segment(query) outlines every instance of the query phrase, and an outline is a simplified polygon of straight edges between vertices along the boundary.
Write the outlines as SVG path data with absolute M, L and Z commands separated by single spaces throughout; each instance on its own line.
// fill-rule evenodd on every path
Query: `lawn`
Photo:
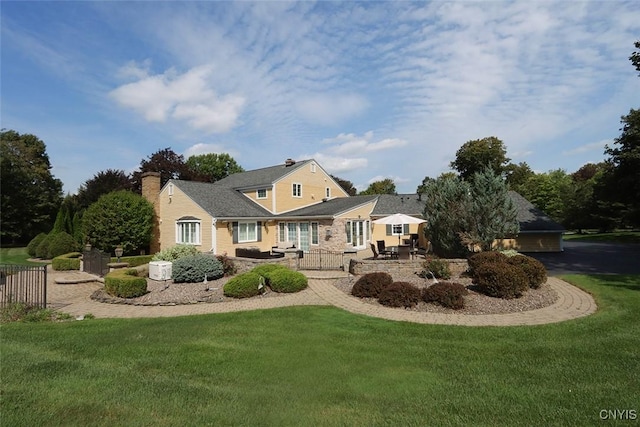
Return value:
M 27 252 L 27 247 L 2 247 L 0 250 L 0 264 L 7 264 L 30 265 L 42 265 L 42 263 L 33 262 L 27 261 L 30 257 Z
M 2 325 L 2 425 L 128 425 L 132 426 L 215 425 L 488 425 L 599 425 L 601 410 L 640 410 L 640 276 L 565 276 L 594 295 L 601 309 L 592 316 L 563 323 L 531 327 L 481 328 L 409 324 L 354 315 L 332 307 L 294 307 L 271 310 L 165 319 L 111 319 L 35 324 L 15 323 Z
M 566 234 L 563 236 L 563 240 L 592 242 L 613 243 L 640 243 L 640 231 L 618 231 L 614 232 L 602 233 L 570 234 Z

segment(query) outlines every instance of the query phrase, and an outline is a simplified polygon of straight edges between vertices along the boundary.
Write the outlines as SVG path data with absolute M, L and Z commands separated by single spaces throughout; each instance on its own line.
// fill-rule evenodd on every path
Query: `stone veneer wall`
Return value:
M 349 265 L 349 273 L 356 275 L 361 275 L 374 272 L 386 272 L 393 276 L 412 275 L 422 272 L 424 269 L 425 258 L 421 258 L 413 260 L 397 260 L 379 259 L 375 260 L 351 259 Z M 458 276 L 468 269 L 467 259 L 448 259 L 452 277 Z
M 296 265 L 297 253 L 285 253 L 285 256 L 281 258 L 263 259 L 259 259 L 235 257 L 227 257 L 234 262 L 238 274 L 246 272 L 259 265 L 266 264 L 280 264 L 293 270 L 296 270 Z

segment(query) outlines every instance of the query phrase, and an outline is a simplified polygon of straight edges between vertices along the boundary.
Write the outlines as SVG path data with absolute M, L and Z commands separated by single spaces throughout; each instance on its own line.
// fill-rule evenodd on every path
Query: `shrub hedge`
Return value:
M 308 280 L 306 276 L 300 272 L 291 270 L 287 268 L 281 268 L 279 269 L 275 269 L 268 274 L 268 285 L 274 292 L 285 293 L 291 293 L 298 292 L 306 288 L 308 284 Z
M 204 282 L 205 276 L 207 280 L 214 280 L 223 277 L 224 273 L 222 264 L 215 256 L 198 253 L 199 254 L 182 257 L 173 262 L 172 267 L 172 278 L 175 283 L 191 283 Z
M 507 261 L 510 265 L 521 268 L 526 276 L 530 288 L 538 289 L 547 279 L 547 274 L 546 269 L 542 263 L 536 259 L 525 255 L 518 255 L 507 258 Z
M 250 271 L 262 276 L 267 280 L 267 284 L 269 283 L 270 275 L 275 271 L 284 269 L 288 270 L 288 268 L 280 264 L 262 264 L 257 266 L 250 270 Z
M 36 248 L 35 255 L 38 258 L 44 259 L 48 259 L 49 249 L 50 242 L 53 236 L 52 234 L 47 234 L 40 242 Z
M 428 303 L 435 303 L 448 308 L 455 309 L 455 310 L 464 308 L 464 300 L 463 296 L 468 294 L 467 289 L 462 284 L 447 282 L 440 282 L 423 289 L 422 294 L 422 299 Z
M 50 237 L 48 249 L 47 258 L 52 259 L 58 256 L 79 250 L 78 245 L 74 238 L 69 234 L 65 232 L 57 232 L 51 237 Z
M 128 263 L 130 267 L 136 267 L 147 264 L 153 259 L 153 255 L 139 255 L 137 256 L 128 256 L 120 258 L 120 262 L 124 262 Z M 117 257 L 112 257 L 110 262 L 117 262 Z
M 523 270 L 506 262 L 498 262 L 496 263 L 485 263 L 478 266 L 474 269 L 473 279 L 481 292 L 493 297 L 508 299 L 519 298 L 529 287 L 529 283 Z
M 53 258 L 52 262 L 52 266 L 53 270 L 59 271 L 78 270 L 80 269 L 80 256 L 83 255 L 79 252 L 70 252 Z
M 394 282 L 386 287 L 380 292 L 378 299 L 379 303 L 386 306 L 395 307 L 404 307 L 408 308 L 413 307 L 421 300 L 421 291 L 415 286 L 407 282 Z
M 387 286 L 391 285 L 393 282 L 392 276 L 385 272 L 376 272 L 372 273 L 368 273 L 360 277 L 353 286 L 351 291 L 352 295 L 361 298 L 377 298 L 382 290 Z
M 147 282 L 146 277 L 138 277 L 138 271 L 130 267 L 130 269 L 120 269 L 112 271 L 105 276 L 105 291 L 110 295 L 123 298 L 134 298 L 143 295 L 147 293 Z
M 264 278 L 258 274 L 250 271 L 236 276 L 229 280 L 223 287 L 223 292 L 225 296 L 236 298 L 246 298 L 259 295 L 262 291 L 260 284 L 264 285 Z
M 197 248 L 193 245 L 187 244 L 177 244 L 177 245 L 167 248 L 153 255 L 152 260 L 155 261 L 168 261 L 173 262 L 180 258 L 188 256 L 192 256 L 200 253 Z

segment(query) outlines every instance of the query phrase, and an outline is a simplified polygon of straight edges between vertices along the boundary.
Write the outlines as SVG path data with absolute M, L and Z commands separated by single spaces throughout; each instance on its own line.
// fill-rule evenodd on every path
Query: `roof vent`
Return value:
M 288 158 L 285 162 L 285 166 L 288 167 L 294 165 L 296 163 L 294 159 Z

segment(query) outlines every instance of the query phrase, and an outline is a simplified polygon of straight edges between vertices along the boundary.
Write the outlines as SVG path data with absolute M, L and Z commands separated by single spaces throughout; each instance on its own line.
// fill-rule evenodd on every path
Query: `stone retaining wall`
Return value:
M 266 264 L 279 264 L 294 270 L 296 269 L 296 265 L 297 253 L 293 252 L 294 253 L 285 253 L 284 257 L 265 259 L 260 259 L 236 257 L 227 257 L 234 262 L 238 274 L 246 272 L 259 265 Z
M 349 273 L 356 275 L 361 275 L 374 272 L 386 272 L 394 276 L 411 275 L 419 273 L 424 270 L 424 258 L 413 260 L 399 260 L 379 259 L 375 260 L 369 259 L 351 259 L 349 265 Z M 447 260 L 453 277 L 460 276 L 463 272 L 467 270 L 468 265 L 466 259 L 451 259 Z

